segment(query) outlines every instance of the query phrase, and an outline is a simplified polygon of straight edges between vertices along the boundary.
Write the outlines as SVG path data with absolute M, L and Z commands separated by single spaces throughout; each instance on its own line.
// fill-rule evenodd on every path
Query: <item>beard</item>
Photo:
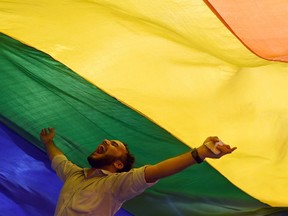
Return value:
M 108 165 L 111 165 L 117 158 L 111 155 L 105 155 L 102 157 L 97 158 L 93 158 L 93 156 L 91 155 L 87 157 L 87 159 L 91 167 L 98 169 L 100 169 Z

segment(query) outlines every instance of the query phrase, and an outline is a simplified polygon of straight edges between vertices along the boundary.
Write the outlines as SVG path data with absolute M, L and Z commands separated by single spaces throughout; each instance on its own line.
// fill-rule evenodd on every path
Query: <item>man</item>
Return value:
M 216 137 L 208 137 L 201 146 L 181 155 L 168 159 L 154 165 L 148 165 L 131 170 L 134 161 L 134 157 L 129 151 L 127 145 L 117 140 L 104 140 L 87 159 L 92 168 L 81 168 L 69 161 L 58 147 L 52 142 L 55 135 L 55 129 L 49 128 L 41 130 L 40 137 L 45 146 L 49 158 L 52 162 L 52 167 L 60 178 L 65 182 L 60 194 L 55 213 L 58 216 L 63 215 L 67 216 L 82 215 L 92 215 L 107 216 L 114 215 L 125 201 L 130 199 L 142 193 L 144 190 L 153 185 L 159 180 L 165 177 L 175 174 L 196 163 L 200 163 L 206 158 L 219 158 L 225 155 L 233 152 L 236 148 L 232 148 L 225 144 L 217 145 L 217 149 L 220 153 L 216 154 L 207 148 L 208 144 L 215 144 L 221 141 Z

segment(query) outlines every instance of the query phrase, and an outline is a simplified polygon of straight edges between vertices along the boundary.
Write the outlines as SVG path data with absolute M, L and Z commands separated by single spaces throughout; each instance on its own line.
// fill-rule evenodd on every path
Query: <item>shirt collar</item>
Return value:
M 98 176 L 98 177 L 105 176 L 112 174 L 112 173 L 106 170 L 100 169 L 95 169 L 92 174 L 93 175 L 89 176 L 89 178 L 95 177 Z M 88 172 L 89 168 L 85 168 L 83 169 L 84 173 L 84 175 L 87 179 L 88 178 Z

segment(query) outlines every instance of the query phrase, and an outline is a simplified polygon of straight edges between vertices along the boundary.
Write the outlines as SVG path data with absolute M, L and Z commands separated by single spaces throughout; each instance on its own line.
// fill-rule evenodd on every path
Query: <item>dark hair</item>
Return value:
M 131 170 L 132 169 L 135 162 L 135 158 L 133 154 L 131 154 L 128 148 L 128 145 L 122 142 L 126 148 L 127 152 L 127 154 L 122 156 L 119 158 L 124 165 L 125 166 L 121 169 L 117 170 L 118 173 L 123 172 L 127 172 Z

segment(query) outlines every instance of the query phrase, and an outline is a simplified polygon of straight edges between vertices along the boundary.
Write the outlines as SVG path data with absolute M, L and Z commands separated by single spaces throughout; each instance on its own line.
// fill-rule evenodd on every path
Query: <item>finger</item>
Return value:
M 218 145 L 217 147 L 221 152 L 226 153 L 224 154 L 231 153 L 233 151 L 229 145 L 223 144 L 225 145 Z
M 42 137 L 46 135 L 46 130 L 44 129 L 42 129 L 40 135 Z
M 231 151 L 231 152 L 237 149 L 237 147 L 230 148 L 232 147 L 229 145 L 225 145 L 225 147 Z
M 230 145 L 226 144 L 223 144 L 222 147 L 229 149 L 231 149 Z
M 210 139 L 211 141 L 216 142 L 220 141 L 220 139 L 216 136 L 211 136 Z
M 216 136 L 209 136 L 209 138 L 208 136 L 204 142 L 205 144 L 205 142 L 209 142 L 210 141 L 215 142 L 219 141 L 219 138 Z
M 231 148 L 227 149 L 227 153 L 232 153 L 235 149 L 236 151 L 236 147 Z

